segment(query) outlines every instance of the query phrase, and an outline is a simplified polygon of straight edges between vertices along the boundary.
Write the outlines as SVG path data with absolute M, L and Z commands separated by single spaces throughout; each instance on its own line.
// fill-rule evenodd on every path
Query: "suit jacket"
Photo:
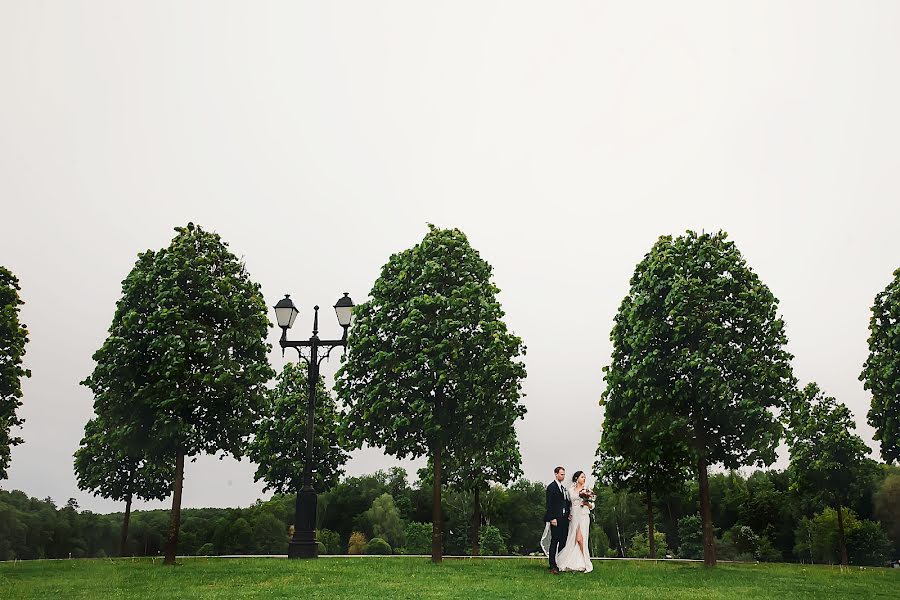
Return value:
M 571 500 L 560 490 L 560 486 L 555 480 L 547 486 L 546 493 L 546 502 L 545 523 L 557 518 L 558 523 L 563 520 L 567 519 L 571 511 Z

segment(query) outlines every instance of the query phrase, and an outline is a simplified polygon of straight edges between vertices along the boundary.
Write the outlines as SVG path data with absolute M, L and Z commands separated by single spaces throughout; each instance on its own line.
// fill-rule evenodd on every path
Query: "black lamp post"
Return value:
M 317 497 L 312 484 L 314 445 L 314 411 L 316 400 L 316 391 L 321 361 L 329 356 L 332 350 L 337 347 L 346 347 L 348 329 L 351 322 L 353 303 L 348 294 L 344 293 L 334 306 L 338 321 L 343 329 L 343 337 L 338 340 L 320 340 L 318 336 L 318 314 L 319 306 L 315 306 L 312 336 L 306 341 L 287 341 L 287 330 L 291 328 L 299 312 L 288 294 L 274 306 L 278 325 L 282 330 L 280 344 L 283 350 L 289 346 L 296 349 L 300 358 L 306 362 L 308 367 L 308 402 L 306 448 L 302 488 L 296 493 L 294 532 L 288 551 L 288 558 L 316 558 L 318 554 L 318 547 L 315 535 L 315 525 L 317 506 Z M 303 353 L 302 348 L 309 348 L 308 356 Z M 327 349 L 320 357 L 319 348 Z

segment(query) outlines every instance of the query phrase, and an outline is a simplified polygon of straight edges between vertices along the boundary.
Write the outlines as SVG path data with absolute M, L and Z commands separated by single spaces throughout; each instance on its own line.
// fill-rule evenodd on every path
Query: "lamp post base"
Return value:
M 291 540 L 288 550 L 288 559 L 299 559 L 318 558 L 318 544 L 315 540 L 311 542 L 307 541 L 297 542 Z
M 295 507 L 295 530 L 288 549 L 288 558 L 318 558 L 318 542 L 316 538 L 315 526 L 317 507 L 317 496 L 311 485 L 307 484 L 297 492 Z

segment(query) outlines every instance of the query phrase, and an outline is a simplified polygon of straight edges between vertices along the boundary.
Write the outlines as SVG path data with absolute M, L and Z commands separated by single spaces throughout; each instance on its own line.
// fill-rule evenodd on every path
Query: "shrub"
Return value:
M 480 549 L 481 555 L 488 556 L 507 555 L 507 549 L 504 540 L 500 531 L 497 527 L 491 526 L 486 526 L 481 528 L 480 539 Z
M 368 541 L 364 533 L 358 532 L 353 532 L 350 537 L 348 543 L 348 549 L 347 553 L 351 555 L 359 555 L 363 554 Z
M 196 556 L 210 556 L 216 554 L 212 543 L 206 543 L 200 547 L 196 552 Z
M 679 549 L 679 555 L 683 558 L 698 559 L 703 557 L 703 546 L 702 523 L 699 515 L 688 515 L 678 520 L 678 530 L 680 542 Z
M 322 554 L 341 554 L 342 550 L 339 533 L 326 529 L 317 530 L 317 539 L 324 547 L 324 551 L 320 552 Z
M 590 528 L 589 545 L 590 555 L 596 557 L 601 557 L 606 556 L 609 548 L 609 539 L 604 529 L 600 526 L 596 524 L 592 524 Z
M 775 548 L 770 539 L 765 535 L 759 536 L 759 541 L 756 552 L 756 559 L 762 562 L 781 562 L 783 559 L 783 555 L 779 550 Z
M 628 550 L 628 556 L 635 558 L 650 558 L 650 551 L 647 534 L 646 532 L 641 532 L 632 537 L 630 550 Z M 664 533 L 658 531 L 654 531 L 654 539 L 656 547 L 656 558 L 660 558 L 665 556 L 668 550 L 666 543 L 666 538 Z
M 871 520 L 860 520 L 856 528 L 847 533 L 847 544 L 849 563 L 856 565 L 868 565 L 881 566 L 889 558 L 893 545 L 879 523 Z
M 430 554 L 431 550 L 432 532 L 432 525 L 429 523 L 409 522 L 406 527 L 406 543 L 405 548 L 409 554 Z
M 839 562 L 837 515 L 836 511 L 831 507 L 827 507 L 810 519 L 805 517 L 801 519 L 795 533 L 795 543 L 794 552 L 797 557 L 804 561 L 832 564 Z M 855 513 L 849 509 L 843 508 L 843 517 L 845 535 L 849 538 L 851 534 L 858 526 L 858 520 Z
M 716 540 L 717 554 L 722 560 L 733 560 L 747 562 L 751 562 L 756 560 L 757 548 L 759 544 L 759 537 L 750 527 L 741 525 L 736 525 L 723 534 L 722 538 Z
M 383 539 L 377 537 L 374 538 L 365 546 L 364 553 L 368 555 L 388 555 L 392 554 L 391 546 Z

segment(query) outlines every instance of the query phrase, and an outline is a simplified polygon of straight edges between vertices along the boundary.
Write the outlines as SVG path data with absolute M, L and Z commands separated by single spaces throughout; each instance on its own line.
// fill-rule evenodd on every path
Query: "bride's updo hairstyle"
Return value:
M 581 475 L 585 472 L 581 471 L 577 471 L 573 474 L 572 481 L 574 483 L 576 483 Z

